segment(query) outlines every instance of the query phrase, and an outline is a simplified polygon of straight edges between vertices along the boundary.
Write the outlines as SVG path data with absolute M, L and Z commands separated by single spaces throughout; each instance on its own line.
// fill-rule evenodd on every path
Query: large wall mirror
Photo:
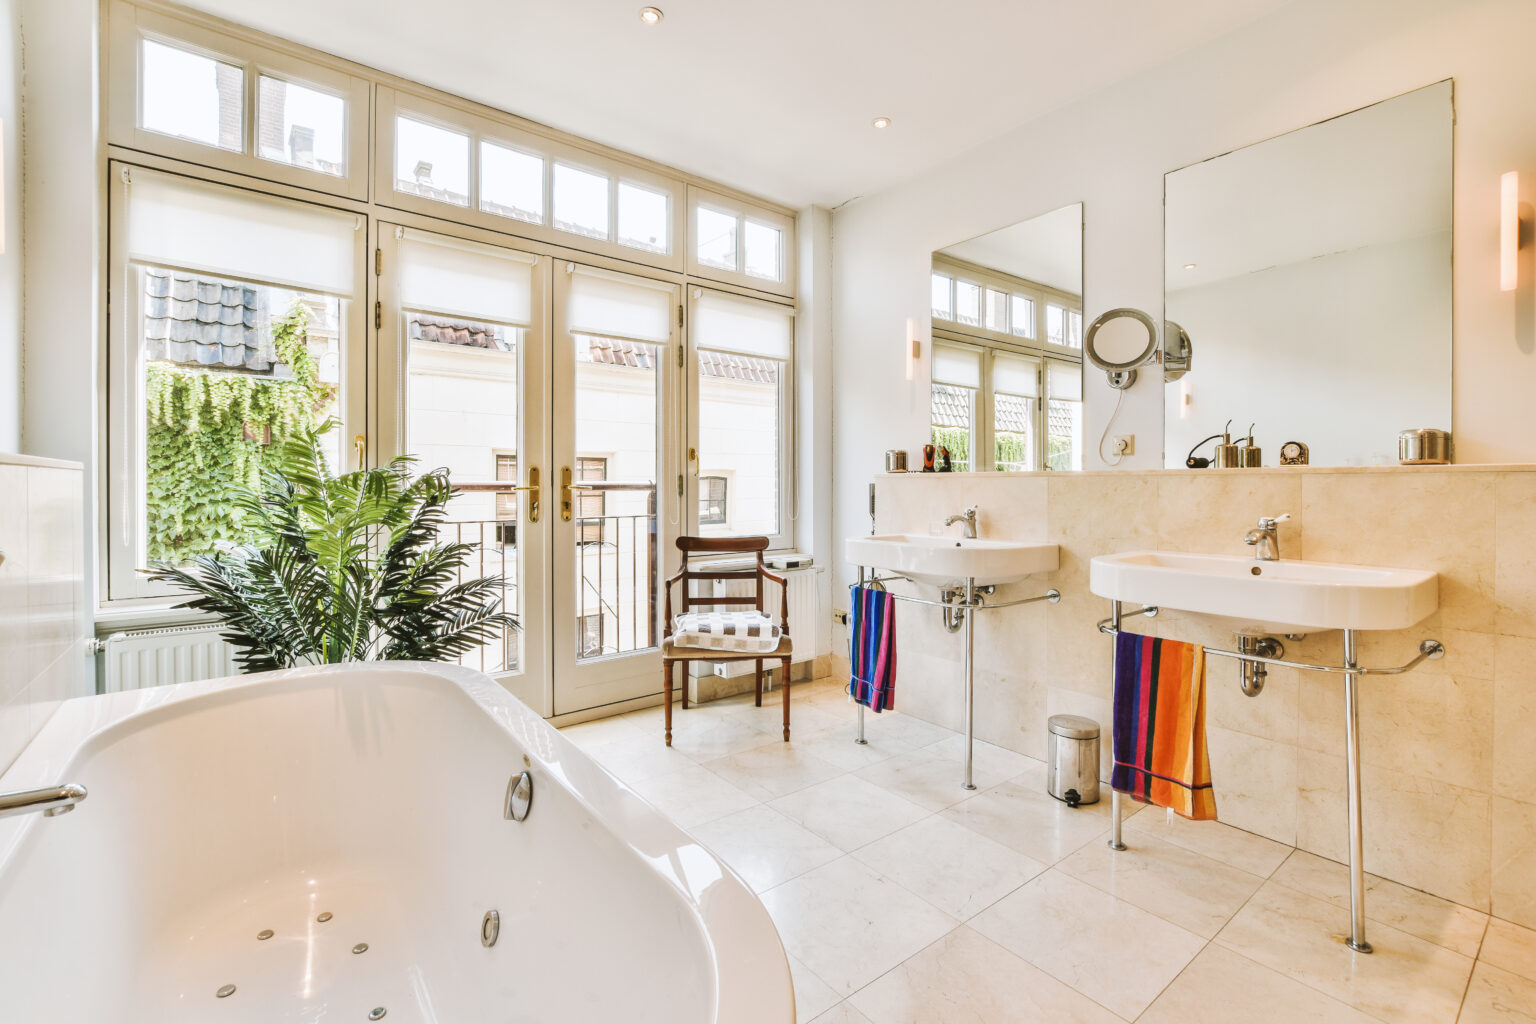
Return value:
M 933 252 L 931 440 L 949 450 L 955 471 L 1021 471 L 1083 468 L 1082 204 L 1073 204 Z
M 1452 86 L 1448 80 L 1166 175 L 1165 465 L 1182 468 L 1190 448 L 1231 421 L 1234 437 L 1252 432 L 1267 467 L 1304 449 L 1313 465 L 1366 465 L 1396 462 L 1396 435 L 1401 429 L 1451 426 L 1452 268 Z M 1187 339 L 1184 364 L 1167 358 L 1180 327 Z

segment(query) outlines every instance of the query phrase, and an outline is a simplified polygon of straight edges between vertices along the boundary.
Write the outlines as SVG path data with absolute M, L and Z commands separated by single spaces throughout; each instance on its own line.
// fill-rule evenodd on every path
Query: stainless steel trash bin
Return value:
M 1100 727 L 1094 720 L 1074 715 L 1056 715 L 1049 718 L 1048 763 L 1047 785 L 1049 794 L 1073 807 L 1097 802 L 1099 798 L 1099 765 Z

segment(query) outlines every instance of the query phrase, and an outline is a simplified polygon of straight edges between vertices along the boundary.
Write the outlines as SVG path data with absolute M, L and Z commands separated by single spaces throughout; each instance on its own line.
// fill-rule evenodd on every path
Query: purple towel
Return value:
M 894 621 L 895 596 L 888 592 L 870 587 L 853 587 L 850 629 L 850 659 L 851 671 L 850 692 L 856 701 L 878 712 L 893 708 L 896 671 L 896 643 Z

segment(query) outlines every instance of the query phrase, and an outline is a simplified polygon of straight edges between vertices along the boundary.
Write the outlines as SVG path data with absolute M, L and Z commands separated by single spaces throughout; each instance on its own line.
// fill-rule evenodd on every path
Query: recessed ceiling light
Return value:
M 1184 265 L 1183 269 L 1187 271 L 1191 270 L 1196 269 L 1196 263 L 1189 263 Z
M 642 7 L 639 13 L 640 20 L 646 24 L 653 25 L 660 23 L 663 19 L 664 15 L 661 10 L 653 6 Z
M 873 119 L 872 124 L 874 128 L 881 129 L 889 127 L 891 123 L 891 118 L 882 116 Z

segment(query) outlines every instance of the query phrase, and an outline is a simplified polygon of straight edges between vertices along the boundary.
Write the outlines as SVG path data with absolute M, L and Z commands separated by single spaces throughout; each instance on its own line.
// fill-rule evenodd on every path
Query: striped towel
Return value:
M 850 632 L 850 652 L 851 678 L 849 691 L 857 702 L 878 712 L 893 708 L 896 673 L 896 642 L 894 620 L 895 597 L 890 593 L 870 587 L 853 587 Z
M 1215 820 L 1216 806 L 1211 780 L 1205 721 L 1205 655 L 1203 646 L 1121 632 L 1116 636 L 1112 787 L 1139 801 L 1171 809 L 1188 819 Z

